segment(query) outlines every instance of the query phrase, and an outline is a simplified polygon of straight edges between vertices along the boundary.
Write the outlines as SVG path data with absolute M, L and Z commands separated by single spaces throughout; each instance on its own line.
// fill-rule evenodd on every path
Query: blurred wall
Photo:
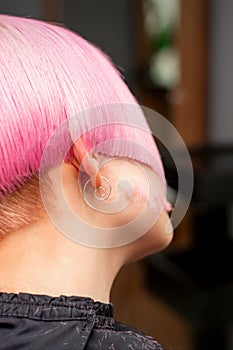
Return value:
M 13 0 L 0 0 L 0 13 L 3 14 L 9 14 L 21 16 L 27 16 L 35 18 L 41 18 L 43 17 L 42 12 L 41 0 L 19 0 L 21 1 Z
M 134 3 L 130 0 L 103 0 L 99 1 L 87 0 L 63 0 L 62 21 L 70 28 L 78 32 L 88 40 L 94 43 L 110 56 L 115 64 L 123 69 L 123 75 L 125 75 L 128 83 L 132 83 L 135 63 L 135 49 L 134 44 L 135 40 Z
M 209 102 L 209 140 L 215 143 L 225 143 L 229 142 L 233 143 L 233 43 L 232 39 L 233 27 L 233 0 L 211 0 L 210 2 L 209 36 L 210 40 L 209 45 L 209 85 Z

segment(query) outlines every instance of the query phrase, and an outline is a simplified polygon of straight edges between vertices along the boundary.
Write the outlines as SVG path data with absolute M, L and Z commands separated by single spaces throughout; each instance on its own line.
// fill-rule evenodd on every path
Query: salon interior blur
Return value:
M 168 187 L 168 196 L 175 209 L 179 197 L 185 203 L 190 203 L 184 211 L 182 220 L 179 225 L 175 217 L 175 234 L 173 242 L 165 251 L 158 253 L 125 267 L 120 273 L 114 285 L 111 300 L 115 305 L 115 320 L 128 324 L 152 336 L 162 344 L 165 350 L 233 350 L 233 281 L 232 277 L 233 235 L 233 55 L 233 1 L 229 0 L 73 0 L 0 0 L 0 12 L 10 14 L 38 18 L 52 22 L 63 23 L 72 30 L 76 31 L 110 55 L 115 65 L 119 68 L 131 90 L 141 104 L 159 113 L 174 126 L 182 138 L 190 154 L 192 167 L 187 165 L 187 155 L 172 138 L 168 147 L 156 136 L 165 169 Z M 194 174 L 194 184 L 192 198 L 186 187 L 180 185 L 184 178 L 188 179 Z M 170 148 L 179 160 L 173 158 Z

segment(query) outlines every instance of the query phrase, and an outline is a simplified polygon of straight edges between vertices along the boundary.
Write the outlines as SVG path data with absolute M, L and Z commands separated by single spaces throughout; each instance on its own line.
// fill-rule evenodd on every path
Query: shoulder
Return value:
M 113 329 L 99 328 L 95 328 L 88 342 L 87 350 L 91 349 L 96 349 L 97 346 L 99 349 L 112 350 L 163 350 L 160 344 L 151 337 L 146 335 L 139 331 L 133 328 L 120 323 L 115 322 L 115 325 Z
M 115 332 L 122 337 L 126 338 L 128 343 L 131 347 L 129 345 L 127 349 L 134 350 L 134 349 L 141 350 L 141 349 L 146 350 L 163 350 L 160 344 L 150 336 L 148 336 L 132 327 L 119 323 L 115 322 Z

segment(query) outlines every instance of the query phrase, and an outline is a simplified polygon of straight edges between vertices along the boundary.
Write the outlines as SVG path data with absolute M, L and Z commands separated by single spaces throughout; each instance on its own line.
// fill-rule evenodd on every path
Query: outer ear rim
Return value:
M 102 186 L 101 185 L 101 177 L 98 163 L 96 159 L 89 153 L 88 152 L 84 144 L 81 140 L 79 140 L 74 143 L 73 148 L 73 153 L 75 158 L 76 164 L 78 164 L 79 171 L 80 170 L 85 172 L 89 175 L 91 182 L 92 186 L 96 188 L 97 189 Z

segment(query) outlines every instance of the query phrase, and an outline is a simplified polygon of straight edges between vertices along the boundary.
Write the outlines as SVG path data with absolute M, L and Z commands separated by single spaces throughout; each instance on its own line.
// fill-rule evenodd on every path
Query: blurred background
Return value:
M 116 65 L 123 73 L 128 85 L 140 103 L 159 112 L 173 124 L 182 136 L 191 154 L 194 170 L 195 181 L 193 197 L 190 207 L 184 219 L 176 230 L 173 243 L 165 251 L 123 268 L 116 281 L 112 293 L 112 301 L 115 305 L 115 318 L 119 321 L 133 326 L 154 337 L 168 350 L 233 350 L 233 281 L 232 277 L 233 235 L 233 47 L 233 0 L 227 0 L 83 0 L 0 0 L 0 12 L 42 19 L 63 24 L 77 32 L 109 54 Z M 176 169 L 165 147 L 160 144 L 160 150 L 164 163 L 168 184 L 173 195 L 178 188 Z

